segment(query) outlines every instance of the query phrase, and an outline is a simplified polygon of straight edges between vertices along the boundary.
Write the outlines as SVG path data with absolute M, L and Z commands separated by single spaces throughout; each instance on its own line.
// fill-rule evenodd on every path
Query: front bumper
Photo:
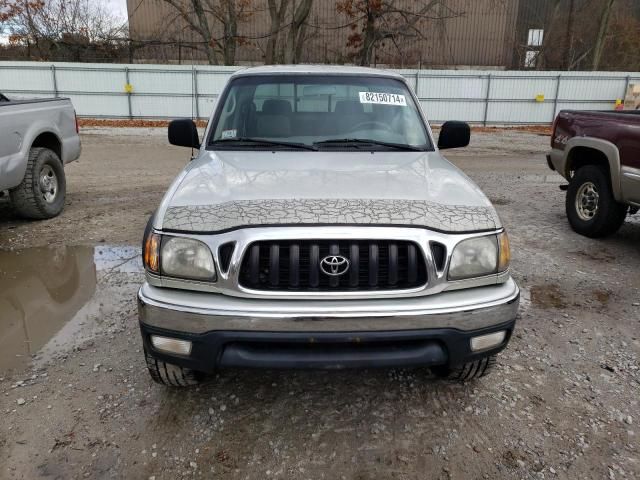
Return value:
M 333 368 L 420 365 L 424 366 L 455 365 L 498 352 L 506 346 L 514 327 L 519 301 L 519 290 L 513 279 L 502 284 L 441 293 L 433 296 L 378 300 L 260 300 L 230 297 L 216 294 L 165 289 L 144 284 L 138 294 L 140 323 L 145 349 L 160 359 L 199 371 L 210 372 L 219 367 L 314 368 Z M 151 343 L 151 334 L 191 341 L 193 347 L 189 356 L 169 354 L 156 350 Z M 494 348 L 474 353 L 470 346 L 470 338 L 502 330 L 506 331 L 505 341 Z
M 548 167 L 552 170 L 556 171 L 561 175 L 566 178 L 566 164 L 565 151 L 554 148 L 546 154 L 546 158 Z

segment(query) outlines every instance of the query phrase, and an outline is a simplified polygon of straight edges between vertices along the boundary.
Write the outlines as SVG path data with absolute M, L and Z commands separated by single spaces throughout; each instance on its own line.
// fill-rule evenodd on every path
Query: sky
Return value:
M 111 11 L 116 15 L 123 19 L 123 20 L 127 18 L 127 11 L 126 0 L 98 0 L 100 1 L 104 1 L 108 6 Z

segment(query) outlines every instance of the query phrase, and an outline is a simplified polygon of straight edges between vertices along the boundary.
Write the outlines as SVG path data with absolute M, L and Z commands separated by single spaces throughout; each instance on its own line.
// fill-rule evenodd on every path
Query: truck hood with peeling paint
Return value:
M 246 151 L 203 151 L 176 180 L 165 197 L 156 222 L 156 228 L 183 231 L 220 231 L 250 225 L 269 225 L 294 223 L 321 224 L 414 225 L 446 231 L 467 231 L 492 230 L 500 227 L 500 221 L 492 205 L 479 188 L 465 175 L 437 152 L 364 152 Z

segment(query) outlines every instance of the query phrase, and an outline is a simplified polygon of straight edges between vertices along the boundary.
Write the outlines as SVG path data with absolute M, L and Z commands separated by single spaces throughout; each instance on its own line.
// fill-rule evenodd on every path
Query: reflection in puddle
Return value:
M 113 247 L 97 246 L 94 250 L 93 260 L 98 271 L 104 271 L 108 270 L 112 273 L 137 273 L 143 270 L 140 247 Z
M 140 249 L 132 247 L 86 246 L 64 247 L 36 248 L 12 251 L 0 251 L 0 372 L 26 365 L 32 356 L 63 329 L 65 325 L 82 311 L 88 310 L 90 300 L 96 296 L 98 277 L 104 275 L 141 272 Z

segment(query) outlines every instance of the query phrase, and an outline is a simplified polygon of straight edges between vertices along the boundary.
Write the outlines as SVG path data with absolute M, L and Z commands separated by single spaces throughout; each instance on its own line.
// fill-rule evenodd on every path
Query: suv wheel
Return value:
M 25 176 L 21 184 L 10 192 L 13 207 L 21 217 L 35 219 L 45 219 L 55 217 L 62 211 L 65 202 L 66 184 L 63 165 L 57 154 L 48 148 L 32 148 L 29 153 L 28 161 Z
M 145 350 L 145 357 L 148 370 L 151 377 L 155 382 L 166 386 L 177 387 L 186 387 L 198 385 L 205 379 L 205 374 L 162 361 L 151 355 Z
M 582 235 L 593 238 L 606 236 L 614 233 L 623 225 L 628 207 L 615 201 L 607 173 L 602 168 L 592 165 L 588 165 L 578 169 L 570 181 L 566 199 L 566 211 L 569 222 L 573 230 Z
M 484 376 L 490 373 L 496 362 L 496 355 L 492 355 L 470 362 L 469 362 L 453 367 L 445 366 L 433 368 L 432 371 L 436 376 L 450 380 L 463 382 L 473 380 Z

